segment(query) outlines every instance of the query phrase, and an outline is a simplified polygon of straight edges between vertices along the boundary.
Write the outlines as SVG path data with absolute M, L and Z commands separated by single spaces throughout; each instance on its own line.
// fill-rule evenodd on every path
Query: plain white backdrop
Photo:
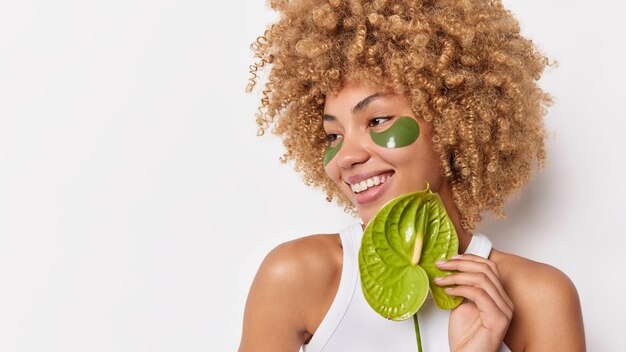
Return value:
M 275 17 L 261 1 L 122 0 L 106 1 L 3 1 L 0 5 L 0 351 L 234 351 L 238 347 L 245 299 L 256 270 L 267 252 L 282 242 L 309 234 L 334 232 L 356 220 L 325 200 L 323 193 L 305 187 L 291 165 L 280 165 L 281 142 L 272 136 L 257 138 L 254 117 L 260 93 L 244 94 L 252 57 L 249 45 Z M 578 287 L 583 309 L 589 351 L 623 351 L 624 285 L 625 190 L 624 89 L 623 13 L 618 1 L 508 1 L 504 2 L 519 18 L 524 32 L 560 65 L 546 73 L 541 84 L 557 98 L 545 121 L 553 135 L 547 143 L 548 159 L 545 169 L 507 206 L 508 220 L 487 222 L 479 229 L 491 236 L 498 248 L 554 265 L 567 273 Z

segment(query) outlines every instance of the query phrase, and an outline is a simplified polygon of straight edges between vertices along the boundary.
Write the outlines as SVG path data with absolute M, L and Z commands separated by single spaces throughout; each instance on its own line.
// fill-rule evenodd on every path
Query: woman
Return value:
M 465 297 L 465 302 L 450 312 L 424 307 L 419 312 L 425 350 L 478 351 L 580 351 L 585 349 L 580 304 L 575 287 L 565 275 L 553 267 L 493 249 L 487 237 L 472 232 L 483 211 L 490 210 L 502 218 L 504 201 L 530 180 L 534 159 L 541 167 L 545 159 L 543 117 L 551 98 L 535 84 L 548 61 L 529 41 L 520 35 L 518 21 L 497 1 L 415 1 L 269 0 L 270 6 L 282 15 L 252 46 L 259 61 L 251 67 L 252 77 L 249 90 L 256 84 L 256 71 L 271 66 L 257 120 L 261 133 L 271 126 L 283 139 L 286 150 L 284 160 L 294 160 L 306 183 L 325 189 L 329 201 L 333 199 L 358 214 L 362 221 L 336 234 L 307 236 L 278 246 L 266 256 L 253 282 L 246 306 L 240 351 L 296 351 L 303 345 L 305 351 L 396 351 L 415 350 L 413 325 L 387 321 L 366 308 L 355 271 L 355 255 L 363 228 L 385 203 L 399 195 L 424 189 L 426 184 L 440 196 L 459 236 L 459 256 L 437 264 L 439 268 L 457 272 L 436 281 L 451 295 Z M 377 140 L 378 135 L 401 136 L 390 142 Z M 401 125 L 408 121 L 418 126 L 410 133 Z

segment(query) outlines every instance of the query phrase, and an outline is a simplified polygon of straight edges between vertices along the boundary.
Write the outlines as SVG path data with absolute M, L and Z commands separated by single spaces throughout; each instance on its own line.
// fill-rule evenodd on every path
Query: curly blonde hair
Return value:
M 259 71 L 269 66 L 269 74 L 262 93 L 257 120 L 260 135 L 269 128 L 282 138 L 286 151 L 280 161 L 295 161 L 295 170 L 303 173 L 305 184 L 324 189 L 330 202 L 335 198 L 348 210 L 355 210 L 349 200 L 325 173 L 322 160 L 327 145 L 321 119 L 326 95 L 337 93 L 347 81 L 358 81 L 389 89 L 406 95 L 414 112 L 433 127 L 433 148 L 439 156 L 443 174 L 451 181 L 453 198 L 460 213 L 463 227 L 469 230 L 482 220 L 481 211 L 492 210 L 498 218 L 504 217 L 503 202 L 530 180 L 534 158 L 541 169 L 545 160 L 543 116 L 551 102 L 550 95 L 541 90 L 537 82 L 549 61 L 531 41 L 521 36 L 518 20 L 496 0 L 268 0 L 269 6 L 282 15 L 251 46 L 257 60 L 250 68 L 251 77 L 246 91 L 251 91 L 257 82 Z

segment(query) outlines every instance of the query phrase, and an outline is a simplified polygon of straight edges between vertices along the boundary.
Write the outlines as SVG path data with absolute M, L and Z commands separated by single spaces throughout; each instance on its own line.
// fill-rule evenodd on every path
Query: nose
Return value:
M 365 163 L 371 156 L 369 149 L 367 147 L 367 139 L 355 135 L 349 136 L 344 136 L 343 144 L 337 154 L 337 162 L 340 168 L 345 169 L 349 169 L 355 166 L 355 165 Z

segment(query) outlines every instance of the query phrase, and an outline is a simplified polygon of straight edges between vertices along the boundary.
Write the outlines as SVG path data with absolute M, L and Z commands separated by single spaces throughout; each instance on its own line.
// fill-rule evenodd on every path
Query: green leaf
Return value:
M 437 260 L 447 260 L 454 255 L 458 254 L 458 238 L 452 222 L 448 216 L 444 206 L 438 195 L 431 193 L 432 200 L 429 201 L 429 213 L 428 224 L 429 231 L 425 239 L 424 249 L 419 264 L 427 273 L 433 298 L 438 307 L 442 309 L 452 309 L 459 305 L 463 299 L 462 297 L 450 296 L 446 294 L 443 287 L 434 284 L 434 278 L 448 275 L 452 272 L 438 269 L 435 264 Z
M 438 195 L 428 190 L 402 195 L 392 200 L 382 207 L 370 221 L 365 229 L 359 253 L 359 267 L 363 293 L 370 306 L 383 317 L 394 320 L 404 320 L 410 318 L 421 307 L 427 296 L 430 287 L 437 305 L 441 308 L 452 309 L 461 303 L 461 298 L 448 296 L 444 291 L 433 283 L 434 277 L 450 274 L 436 268 L 434 262 L 440 259 L 447 259 L 458 252 L 458 240 L 452 224 Z

